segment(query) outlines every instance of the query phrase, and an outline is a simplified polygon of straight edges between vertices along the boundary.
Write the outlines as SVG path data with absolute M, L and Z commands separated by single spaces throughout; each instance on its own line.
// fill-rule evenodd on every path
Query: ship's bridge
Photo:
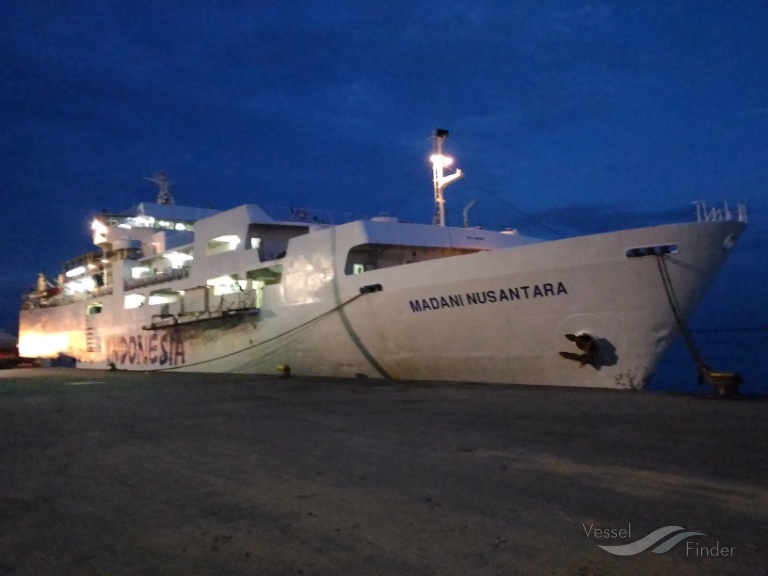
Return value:
M 109 249 L 113 243 L 123 240 L 138 240 L 143 243 L 148 241 L 152 234 L 158 231 L 185 232 L 192 232 L 196 221 L 219 213 L 220 210 L 153 203 L 140 203 L 137 207 L 124 213 L 114 214 L 103 212 L 95 217 L 92 227 L 94 245 Z

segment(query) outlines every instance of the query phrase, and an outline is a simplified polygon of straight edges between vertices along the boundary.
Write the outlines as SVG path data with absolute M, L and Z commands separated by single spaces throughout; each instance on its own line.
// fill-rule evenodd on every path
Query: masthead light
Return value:
M 450 166 L 453 162 L 453 158 L 439 154 L 435 154 L 430 157 L 430 159 L 433 165 Z

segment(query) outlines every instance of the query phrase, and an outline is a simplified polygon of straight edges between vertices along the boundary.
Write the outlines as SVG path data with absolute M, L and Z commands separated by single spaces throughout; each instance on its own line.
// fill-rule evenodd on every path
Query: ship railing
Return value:
M 729 221 L 733 220 L 746 223 L 747 221 L 747 210 L 746 205 L 739 203 L 736 204 L 735 212 L 730 208 L 727 201 L 723 201 L 722 204 L 711 206 L 706 201 L 701 200 L 693 202 L 696 207 L 697 222 L 725 221 Z
M 221 295 L 214 312 L 224 313 L 241 310 L 246 310 L 256 308 L 256 290 L 252 289 L 247 289 L 240 291 Z
M 103 297 L 101 296 L 111 295 L 113 292 L 113 286 L 102 286 L 97 288 L 90 292 L 89 296 L 94 298 Z
M 341 224 L 354 220 L 354 216 L 349 213 L 298 207 L 260 205 L 260 208 L 268 215 L 275 220 L 280 221 L 313 224 Z
M 127 291 L 143 287 L 171 281 L 189 277 L 189 267 L 183 267 L 181 268 L 169 268 L 150 275 L 124 280 L 124 290 Z
M 25 296 L 22 301 L 22 309 L 27 310 L 41 308 L 47 308 L 63 306 L 102 297 L 113 293 L 113 286 L 98 287 L 91 291 L 70 293 L 61 293 L 51 296 L 42 296 L 36 293 L 33 293 Z
M 253 289 L 247 289 L 242 291 L 219 295 L 217 299 L 212 299 L 209 306 L 208 295 L 201 300 L 197 299 L 192 302 L 187 302 L 186 297 L 179 301 L 165 304 L 160 308 L 160 312 L 152 315 L 150 324 L 141 327 L 145 330 L 154 330 L 174 326 L 183 326 L 238 315 L 258 315 L 261 311 L 256 307 L 257 299 L 257 292 Z M 206 286 L 204 289 L 206 294 L 210 294 L 214 287 Z M 186 309 L 189 304 L 194 309 Z M 202 308 L 197 306 L 203 304 Z

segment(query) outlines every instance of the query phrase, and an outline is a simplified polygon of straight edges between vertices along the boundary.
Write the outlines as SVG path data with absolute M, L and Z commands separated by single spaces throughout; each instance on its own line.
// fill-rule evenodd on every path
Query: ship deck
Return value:
M 759 398 L 726 400 L 645 392 L 325 379 L 155 373 L 100 372 L 50 368 L 0 371 L 0 572 L 7 574 L 490 574 L 610 575 L 615 574 L 763 574 L 768 568 L 768 515 L 766 402 Z M 706 535 L 690 537 L 662 555 L 647 551 L 628 557 L 613 556 L 597 546 L 627 544 L 669 524 Z M 630 537 L 595 538 L 594 529 L 631 530 Z M 713 548 L 730 550 L 729 556 L 702 555 Z

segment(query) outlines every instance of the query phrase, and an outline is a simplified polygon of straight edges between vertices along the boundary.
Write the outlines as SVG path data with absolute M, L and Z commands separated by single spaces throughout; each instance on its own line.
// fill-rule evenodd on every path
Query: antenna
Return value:
M 153 176 L 153 178 L 144 178 L 157 184 L 158 188 L 157 204 L 174 204 L 174 200 L 169 189 L 171 184 L 167 177 L 166 173 L 163 171 L 158 171 Z
M 468 213 L 471 208 L 477 203 L 477 199 L 472 199 L 465 207 L 463 211 L 463 224 L 464 228 L 469 228 L 469 218 Z
M 442 145 L 443 141 L 449 134 L 448 130 L 437 128 L 434 134 L 435 142 L 434 154 L 430 158 L 433 168 L 433 179 L 436 210 L 433 223 L 443 227 L 445 226 L 445 218 L 446 212 L 443 191 L 450 184 L 464 176 L 461 170 L 457 169 L 455 173 L 449 176 L 444 176 L 443 170 L 452 164 L 453 159 L 442 154 Z

